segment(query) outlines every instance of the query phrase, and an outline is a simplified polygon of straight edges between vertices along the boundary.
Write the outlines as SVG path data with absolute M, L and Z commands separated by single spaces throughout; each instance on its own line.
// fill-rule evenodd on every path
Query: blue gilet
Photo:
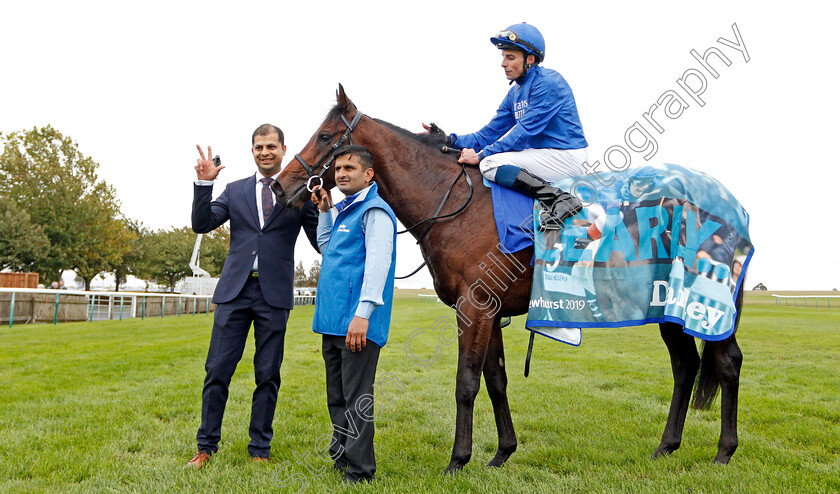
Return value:
M 315 314 L 313 318 L 313 332 L 321 334 L 341 336 L 347 334 L 348 327 L 357 309 L 363 281 L 366 254 L 364 234 L 362 230 L 362 220 L 365 212 L 372 208 L 380 208 L 386 211 L 394 224 L 394 248 L 387 280 L 383 292 L 383 305 L 376 308 L 370 318 L 366 338 L 381 347 L 387 344 L 393 297 L 396 250 L 396 218 L 390 207 L 377 193 L 377 186 L 374 182 L 364 200 L 354 202 L 338 213 L 333 225 L 328 246 L 323 256 L 316 296 Z

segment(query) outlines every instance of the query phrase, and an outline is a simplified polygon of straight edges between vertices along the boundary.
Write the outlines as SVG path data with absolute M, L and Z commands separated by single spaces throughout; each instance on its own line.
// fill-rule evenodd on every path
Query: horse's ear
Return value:
M 352 101 L 347 96 L 342 85 L 340 83 L 337 92 L 337 104 L 341 107 L 344 112 L 349 113 L 353 110 L 356 110 L 356 108 Z

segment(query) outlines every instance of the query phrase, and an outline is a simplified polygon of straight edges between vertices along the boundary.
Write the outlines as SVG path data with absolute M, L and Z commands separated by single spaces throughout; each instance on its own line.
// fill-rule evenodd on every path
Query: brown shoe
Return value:
M 210 459 L 210 454 L 203 451 L 199 451 L 187 464 L 188 467 L 192 467 L 199 471 Z
M 256 463 L 269 463 L 269 461 L 268 457 L 267 457 L 253 456 L 255 457 L 251 457 L 251 460 Z

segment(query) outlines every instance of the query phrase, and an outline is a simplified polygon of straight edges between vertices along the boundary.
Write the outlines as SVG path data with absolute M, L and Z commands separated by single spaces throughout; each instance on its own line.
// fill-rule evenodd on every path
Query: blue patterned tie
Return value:
M 262 208 L 264 223 L 268 219 L 272 212 L 274 206 L 272 194 L 273 195 L 269 185 L 273 182 L 273 178 L 269 177 L 265 177 L 260 180 L 263 185 L 261 196 L 262 202 Z

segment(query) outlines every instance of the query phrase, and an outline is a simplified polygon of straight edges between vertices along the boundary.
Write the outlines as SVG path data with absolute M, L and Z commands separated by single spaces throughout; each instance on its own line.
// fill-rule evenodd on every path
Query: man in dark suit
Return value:
M 283 133 L 278 127 L 266 124 L 256 129 L 252 137 L 252 151 L 258 170 L 256 174 L 229 184 L 218 198 L 211 202 L 213 180 L 225 166 L 214 166 L 211 147 L 207 147 L 207 157 L 198 145 L 200 157 L 195 168 L 197 173 L 192 214 L 192 229 L 199 234 L 209 232 L 230 220 L 230 250 L 212 301 L 217 305 L 208 353 L 205 365 L 206 373 L 202 396 L 201 424 L 197 432 L 198 453 L 188 462 L 190 466 L 200 469 L 217 449 L 221 434 L 221 427 L 230 381 L 243 352 L 250 325 L 254 325 L 255 346 L 254 367 L 256 386 L 253 396 L 251 415 L 249 452 L 253 460 L 267 462 L 273 433 L 272 425 L 280 382 L 280 366 L 282 362 L 286 325 L 293 302 L 294 247 L 301 227 L 317 251 L 316 235 L 317 215 L 313 204 L 308 204 L 299 212 L 274 203 L 274 196 L 269 187 L 280 171 L 285 149 Z

